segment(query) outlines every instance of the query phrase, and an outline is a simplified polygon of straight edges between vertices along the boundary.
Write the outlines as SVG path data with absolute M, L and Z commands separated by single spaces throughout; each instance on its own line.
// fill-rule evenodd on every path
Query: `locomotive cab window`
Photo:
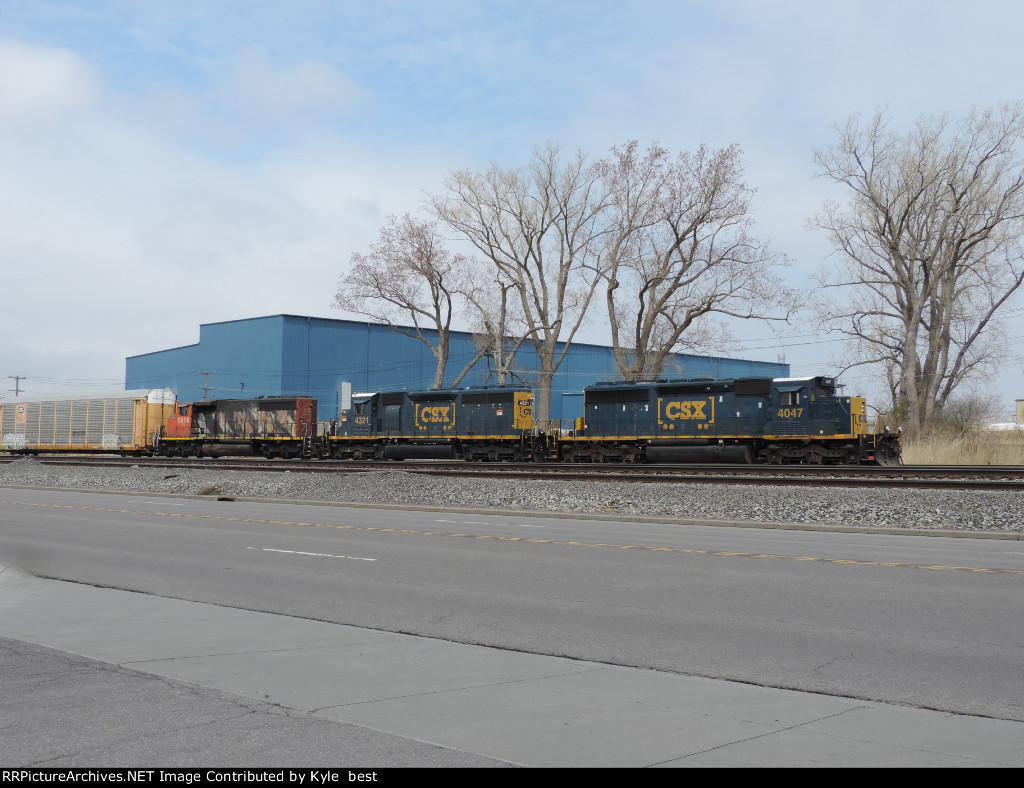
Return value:
M 799 404 L 799 391 L 785 391 L 780 393 L 781 395 L 781 402 L 782 406 L 794 406 Z

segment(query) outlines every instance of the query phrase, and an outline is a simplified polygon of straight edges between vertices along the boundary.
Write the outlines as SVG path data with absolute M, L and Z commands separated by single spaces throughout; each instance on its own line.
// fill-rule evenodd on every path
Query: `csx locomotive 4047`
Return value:
M 819 377 L 774 379 L 679 380 L 597 384 L 584 389 L 584 415 L 570 422 L 535 423 L 535 393 L 520 387 L 491 387 L 413 392 L 379 392 L 354 395 L 335 421 L 317 422 L 317 400 L 305 396 L 175 403 L 172 391 L 126 392 L 114 400 L 9 401 L 0 405 L 4 449 L 21 452 L 102 450 L 171 456 L 256 456 L 294 458 L 328 457 L 354 459 L 457 459 L 479 461 L 811 463 L 816 464 L 899 464 L 901 451 L 898 433 L 869 433 L 864 398 L 838 395 L 835 378 Z

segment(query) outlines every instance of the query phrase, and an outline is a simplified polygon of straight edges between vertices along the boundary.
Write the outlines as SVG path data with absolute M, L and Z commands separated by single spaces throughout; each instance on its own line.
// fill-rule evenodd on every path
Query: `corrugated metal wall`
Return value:
M 126 358 L 126 380 L 137 381 L 139 388 L 173 388 L 180 400 L 223 399 L 282 394 L 285 315 L 267 317 L 200 325 L 200 339 L 197 344 Z M 209 387 L 204 398 L 204 385 Z
M 204 370 L 208 372 L 208 400 L 257 396 L 312 396 L 319 400 L 319 416 L 323 421 L 337 416 L 339 382 L 351 382 L 353 392 L 392 390 L 422 390 L 432 387 L 436 362 L 427 344 L 381 325 L 344 320 L 286 315 L 272 316 L 201 325 L 199 344 L 131 357 L 126 360 L 126 388 L 174 387 L 182 401 L 203 399 Z M 556 375 L 553 387 L 551 418 L 566 420 L 582 415 L 581 389 L 592 383 L 616 378 L 614 358 L 609 347 L 575 343 Z M 695 356 L 679 354 L 662 377 L 707 377 L 788 376 L 787 364 Z M 469 333 L 458 332 L 452 335 L 445 384 L 449 386 L 476 353 Z M 534 348 L 525 345 L 517 354 L 518 384 L 533 385 L 539 364 Z M 496 382 L 483 359 L 462 382 L 462 387 Z M 425 332 L 434 340 L 434 332 Z

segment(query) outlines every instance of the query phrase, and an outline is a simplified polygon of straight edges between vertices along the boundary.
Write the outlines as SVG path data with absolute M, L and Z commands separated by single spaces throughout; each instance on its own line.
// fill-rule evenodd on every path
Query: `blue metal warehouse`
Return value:
M 423 390 L 432 385 L 436 363 L 427 345 L 382 325 L 346 320 L 283 314 L 200 325 L 199 343 L 126 358 L 126 389 L 173 388 L 181 401 L 285 395 L 309 395 L 318 399 L 320 420 L 337 418 L 341 383 L 350 383 L 352 392 Z M 582 388 L 595 382 L 617 378 L 611 347 L 575 342 L 554 379 L 550 418 L 571 419 L 582 415 Z M 788 364 L 678 354 L 662 374 L 670 378 L 786 377 L 790 374 Z M 476 354 L 469 332 L 452 332 L 446 376 L 447 386 Z M 533 347 L 524 346 L 517 355 L 518 374 L 525 385 L 532 386 L 538 363 Z M 494 384 L 486 359 L 478 362 L 460 386 Z M 434 339 L 437 332 L 423 332 Z

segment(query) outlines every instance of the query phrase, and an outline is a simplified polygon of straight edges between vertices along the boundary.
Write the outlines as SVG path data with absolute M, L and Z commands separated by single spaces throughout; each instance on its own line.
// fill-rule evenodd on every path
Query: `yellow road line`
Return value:
M 867 561 L 835 558 L 719 551 L 653 546 L 599 543 L 478 534 L 469 534 L 449 532 L 288 521 L 170 512 L 162 512 L 26 502 L 0 500 L 0 504 L 124 514 L 162 516 L 186 519 L 191 519 L 324 528 L 382 533 L 396 533 L 542 544 L 599 548 L 625 549 L 729 557 L 781 559 L 864 566 L 896 567 L 918 569 L 960 571 L 983 573 L 1024 575 L 1024 570 L 998 569 L 975 567 L 915 564 L 898 562 Z

